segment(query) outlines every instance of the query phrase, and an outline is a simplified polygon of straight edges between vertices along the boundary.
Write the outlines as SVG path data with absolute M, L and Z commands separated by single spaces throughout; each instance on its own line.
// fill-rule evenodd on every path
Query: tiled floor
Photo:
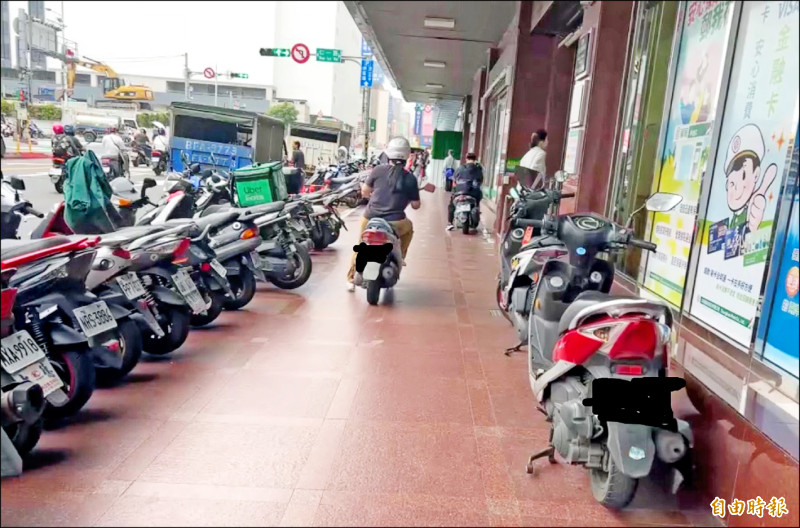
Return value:
M 425 195 L 423 209 L 411 213 L 416 235 L 400 283 L 377 307 L 368 306 L 363 289 L 347 293 L 344 278 L 355 233 L 347 231 L 333 247 L 315 256 L 313 276 L 304 288 L 288 292 L 261 285 L 256 299 L 241 313 L 224 313 L 213 327 L 193 331 L 184 347 L 167 358 L 144 358 L 126 383 L 112 389 L 99 389 L 73 423 L 45 433 L 21 477 L 2 481 L 2 525 L 261 526 L 357 525 L 578 526 L 706 525 L 706 505 L 693 504 L 690 493 L 673 497 L 644 486 L 629 510 L 615 514 L 594 503 L 583 468 L 542 465 L 539 476 L 531 477 L 523 470 L 528 454 L 546 444 L 548 427 L 533 405 L 522 354 L 507 359 L 502 349 L 515 343 L 514 334 L 504 319 L 492 314 L 497 263 L 493 244 L 482 237 L 445 231 L 445 197 Z

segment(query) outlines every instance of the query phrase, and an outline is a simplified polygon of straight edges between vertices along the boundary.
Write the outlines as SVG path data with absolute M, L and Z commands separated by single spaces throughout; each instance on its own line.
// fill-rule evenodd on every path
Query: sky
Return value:
M 272 69 L 265 67 L 267 61 L 279 59 L 261 57 L 258 53 L 260 47 L 291 47 L 294 42 L 275 42 L 273 17 L 275 1 L 241 2 L 125 1 L 105 2 L 68 0 L 64 2 L 47 0 L 44 5 L 55 12 L 46 12 L 48 20 L 59 15 L 63 3 L 66 40 L 76 41 L 79 55 L 104 62 L 121 74 L 134 74 L 183 78 L 184 53 L 189 53 L 189 70 L 201 72 L 204 68 L 217 66 L 219 70 L 247 73 L 250 78 L 240 84 L 272 84 Z M 20 8 L 27 10 L 27 1 L 10 1 L 9 8 L 12 19 L 16 17 Z M 48 58 L 48 66 L 59 67 L 59 61 Z M 305 64 L 313 77 L 314 61 Z M 401 97 L 400 92 L 390 87 L 393 97 Z M 16 40 L 12 30 L 12 48 L 16 48 Z M 356 54 L 361 50 L 342 50 Z M 16 49 L 11 54 L 16 59 Z

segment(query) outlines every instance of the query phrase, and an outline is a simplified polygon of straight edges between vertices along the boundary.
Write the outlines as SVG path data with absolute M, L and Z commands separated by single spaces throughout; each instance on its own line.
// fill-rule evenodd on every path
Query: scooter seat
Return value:
M 108 247 L 119 247 L 131 242 L 139 238 L 165 229 L 165 225 L 151 225 L 137 226 L 124 228 L 108 234 L 102 235 L 100 241 L 100 245 Z
M 620 300 L 642 300 L 638 297 L 615 295 L 611 295 L 596 291 L 584 291 L 578 295 L 561 316 L 559 324 L 559 335 L 569 329 L 570 323 L 585 309 L 607 301 Z
M 221 212 L 234 212 L 238 215 L 258 216 L 283 210 L 286 202 L 280 201 L 271 203 L 263 204 L 245 208 L 236 208 L 225 204 L 209 206 L 200 217 L 204 217 Z
M 0 248 L 0 257 L 4 260 L 35 252 L 41 250 L 51 248 L 56 246 L 73 242 L 73 239 L 65 236 L 50 237 L 37 239 L 16 240 L 14 239 L 4 239 L 2 243 L 2 248 Z M 86 238 L 86 236 L 82 236 L 79 238 Z
M 110 182 L 113 193 L 122 196 L 131 195 L 138 199 L 138 194 L 132 182 L 125 178 L 116 178 Z
M 210 226 L 212 228 L 218 227 L 234 221 L 239 218 L 239 213 L 229 210 L 211 214 L 197 218 L 167 220 L 166 224 L 172 224 L 195 223 L 201 231 Z
M 317 191 L 312 193 L 308 193 L 301 195 L 304 200 L 311 201 L 316 200 L 325 196 L 331 192 L 327 190 Z
M 358 174 L 354 174 L 354 175 L 342 177 L 336 177 L 329 179 L 330 183 L 339 184 L 345 184 L 353 181 L 357 179 L 359 176 Z

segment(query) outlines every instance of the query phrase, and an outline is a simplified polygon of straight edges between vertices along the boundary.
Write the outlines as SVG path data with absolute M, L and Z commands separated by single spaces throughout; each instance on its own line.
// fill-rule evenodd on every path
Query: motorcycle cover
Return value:
M 116 229 L 115 224 L 120 226 L 119 217 L 111 202 L 112 190 L 103 171 L 102 165 L 94 152 L 88 151 L 82 156 L 77 156 L 69 160 L 66 165 L 67 176 L 64 185 L 64 199 L 65 203 L 64 216 L 66 222 L 76 234 L 100 234 L 112 232 Z

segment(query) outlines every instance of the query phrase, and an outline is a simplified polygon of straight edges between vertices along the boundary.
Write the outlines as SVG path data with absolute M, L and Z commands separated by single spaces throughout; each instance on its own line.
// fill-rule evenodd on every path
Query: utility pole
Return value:
M 28 95 L 25 102 L 28 109 L 27 126 L 28 142 L 29 152 L 32 152 L 30 126 L 31 118 L 30 113 L 32 98 L 32 20 L 32 16 L 29 11 L 27 14 L 27 26 L 28 28 L 26 36 L 27 44 L 27 63 L 28 67 L 27 76 L 27 89 Z
M 66 113 L 68 96 L 66 61 L 62 61 L 62 83 L 63 87 L 62 98 L 62 121 Z M 60 2 L 61 19 L 60 23 L 61 25 L 62 47 L 61 52 L 66 55 L 66 44 L 64 14 L 64 0 Z
M 364 141 L 363 156 L 368 159 L 369 145 L 370 111 L 371 87 L 365 85 L 362 89 L 362 120 L 364 124 Z
M 219 74 L 218 69 L 218 67 L 215 63 L 214 74 L 214 106 L 217 106 L 218 92 L 218 78 Z
M 184 54 L 184 62 L 185 96 L 185 101 L 189 101 L 189 92 L 190 76 L 190 72 L 188 64 L 188 52 Z

